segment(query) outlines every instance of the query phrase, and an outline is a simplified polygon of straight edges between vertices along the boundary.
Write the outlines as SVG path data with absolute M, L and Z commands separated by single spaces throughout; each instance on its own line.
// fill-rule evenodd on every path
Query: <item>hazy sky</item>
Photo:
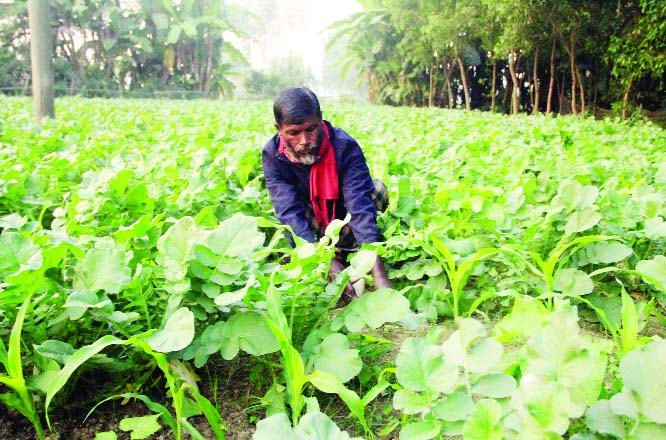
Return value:
M 290 53 L 302 56 L 304 63 L 318 79 L 321 79 L 324 47 L 325 43 L 321 31 L 335 21 L 350 15 L 361 10 L 360 5 L 354 0 L 262 0 L 256 1 L 246 0 L 233 1 L 251 10 L 255 8 L 263 9 L 264 15 L 268 6 L 273 19 L 261 35 L 257 35 L 254 42 L 245 42 L 244 47 L 244 53 L 254 68 L 263 69 L 274 59 L 285 57 Z

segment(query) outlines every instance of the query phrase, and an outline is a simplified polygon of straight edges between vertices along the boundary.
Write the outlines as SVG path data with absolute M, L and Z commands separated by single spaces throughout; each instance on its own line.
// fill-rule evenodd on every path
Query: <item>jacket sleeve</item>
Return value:
M 276 216 L 281 223 L 290 226 L 293 230 L 295 234 L 309 242 L 316 242 L 315 237 L 313 233 L 310 229 L 309 223 L 305 215 L 305 206 L 303 201 L 298 199 L 296 185 L 288 181 L 280 170 L 274 153 L 268 145 L 262 152 L 262 162 L 266 184 L 269 192 L 270 199 L 274 208 Z
M 376 205 L 371 196 L 374 186 L 365 158 L 360 147 L 356 141 L 350 140 L 345 151 L 343 165 L 340 169 L 343 195 L 346 210 L 351 214 L 350 226 L 356 240 L 359 244 L 381 242 L 385 240 L 377 226 L 377 210 Z

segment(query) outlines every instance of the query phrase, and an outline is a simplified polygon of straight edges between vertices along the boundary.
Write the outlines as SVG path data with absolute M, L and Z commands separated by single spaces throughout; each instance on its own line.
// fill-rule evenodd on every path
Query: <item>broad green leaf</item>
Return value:
M 430 410 L 430 403 L 424 394 L 415 392 L 405 389 L 401 389 L 396 391 L 393 397 L 393 408 L 406 414 L 415 414 L 424 413 Z
M 540 431 L 546 431 L 561 435 L 565 433 L 569 425 L 569 409 L 570 401 L 568 391 L 556 382 L 545 382 L 531 375 L 524 375 L 516 392 L 512 397 L 511 402 L 528 431 L 536 428 Z
M 649 219 L 645 221 L 645 232 L 648 238 L 652 240 L 656 240 L 666 237 L 666 222 L 660 217 L 654 217 L 656 218 Z
M 266 324 L 265 320 L 259 315 L 253 312 L 237 313 L 230 317 L 226 324 L 226 335 L 238 339 L 240 347 L 242 350 L 254 356 L 259 356 L 277 351 L 279 350 L 279 345 L 277 340 Z
M 498 342 L 490 338 L 484 338 L 486 331 L 483 324 L 471 318 L 458 318 L 456 321 L 459 327 L 442 345 L 442 350 L 446 361 L 458 366 L 464 367 L 469 372 L 483 373 L 493 368 L 499 360 L 503 352 L 503 346 Z
M 277 413 L 259 421 L 256 428 L 255 432 L 252 437 L 253 440 L 279 440 L 292 439 L 296 440 L 300 438 L 296 433 L 292 427 L 288 417 L 285 413 Z
M 372 328 L 377 328 L 388 322 L 397 322 L 404 318 L 410 313 L 409 300 L 400 293 L 392 289 L 380 289 L 375 291 L 367 292 L 352 302 L 340 313 L 332 320 L 331 328 L 335 331 L 339 330 L 344 324 L 350 332 L 359 332 L 366 325 Z
M 612 396 L 609 402 L 609 405 L 614 414 L 628 417 L 634 420 L 638 420 L 639 416 L 639 409 L 637 400 L 630 389 L 625 386 L 622 391 Z
M 429 440 L 438 436 L 440 431 L 440 426 L 436 421 L 432 419 L 409 423 L 400 430 L 399 440 Z
M 96 434 L 94 440 L 117 440 L 117 435 L 115 432 L 111 431 L 105 431 Z
M 618 241 L 602 241 L 588 244 L 581 252 L 584 252 L 588 264 L 612 264 L 623 260 L 629 257 L 633 254 L 633 250 L 628 246 Z
M 663 373 L 663 367 L 666 363 L 666 340 L 659 340 L 651 342 L 628 353 L 622 360 L 620 364 L 620 373 L 622 377 L 624 387 L 632 392 L 630 394 L 622 392 L 624 396 L 634 398 L 639 412 L 653 422 L 660 424 L 666 424 L 666 377 Z
M 559 270 L 555 275 L 554 289 L 567 296 L 582 296 L 591 293 L 594 287 L 592 280 L 586 273 L 577 269 L 569 268 Z
M 194 256 L 199 263 L 210 268 L 216 268 L 220 256 L 207 247 L 201 244 L 195 244 L 193 250 Z
M 351 258 L 348 270 L 351 279 L 361 278 L 370 271 L 376 262 L 377 254 L 375 251 L 365 249 L 361 249 Z
M 457 385 L 459 373 L 458 367 L 445 362 L 438 347 L 421 338 L 411 337 L 404 341 L 396 358 L 397 376 L 398 382 L 407 389 L 413 391 L 423 391 L 430 390 L 445 393 L 451 393 Z
M 109 293 L 118 293 L 130 283 L 131 279 L 131 271 L 125 262 L 125 253 L 117 249 L 111 248 L 96 248 L 88 250 L 85 256 L 76 266 L 75 270 L 74 289 L 88 289 L 94 291 L 103 290 Z
M 122 430 L 131 432 L 130 439 L 144 439 L 152 435 L 162 428 L 158 421 L 160 414 L 154 414 L 138 417 L 132 417 L 126 418 L 120 421 L 119 428 Z
M 599 400 L 590 406 L 586 412 L 585 419 L 587 426 L 591 429 L 601 434 L 609 434 L 619 438 L 625 438 L 626 432 L 622 418 L 611 411 L 609 400 Z
M 0 279 L 5 280 L 11 275 L 28 270 L 36 270 L 41 267 L 43 261 L 40 247 L 32 243 L 30 239 L 17 232 L 10 231 L 0 234 Z
M 500 423 L 503 413 L 501 405 L 497 401 L 489 399 L 484 399 L 477 402 L 471 415 L 465 422 L 463 429 L 463 436 L 465 440 L 503 440 L 504 432 Z
M 666 256 L 658 255 L 651 260 L 641 260 L 636 265 L 636 269 L 641 275 L 645 281 L 653 285 L 662 292 L 666 292 Z
M 349 434 L 340 430 L 340 428 L 326 415 L 320 412 L 316 412 L 306 414 L 301 418 L 295 431 L 298 436 L 297 438 L 305 440 L 350 440 Z
M 43 356 L 56 360 L 59 364 L 64 364 L 69 357 L 75 352 L 74 348 L 68 343 L 56 340 L 47 340 L 38 345 L 35 345 L 35 351 Z
M 230 305 L 234 303 L 241 302 L 246 295 L 249 288 L 255 283 L 256 279 L 255 275 L 251 274 L 246 284 L 243 288 L 236 291 L 224 293 L 218 296 L 215 296 L 215 304 L 222 307 Z
M 257 248 L 263 244 L 265 238 L 265 234 L 258 232 L 257 221 L 255 218 L 238 213 L 222 222 L 208 237 L 206 242 L 208 247 L 218 255 L 230 257 L 247 257 Z
M 256 431 L 251 439 L 256 440 L 351 440 L 348 434 L 340 430 L 330 418 L 321 412 L 307 413 L 301 418 L 297 427 L 293 429 L 289 420 L 285 413 L 281 413 L 275 414 L 258 422 Z
M 361 315 L 362 319 L 366 322 L 368 326 L 374 329 L 378 328 L 386 323 L 401 321 L 410 312 L 409 305 L 409 301 L 401 293 L 391 289 L 380 289 L 373 292 L 369 292 L 360 297 L 364 299 L 365 311 Z
M 497 339 L 501 342 L 509 342 L 516 338 L 526 338 L 537 334 L 547 324 L 550 313 L 541 302 L 533 299 L 521 298 L 516 298 L 511 312 L 500 321 L 493 329 Z
M 77 320 L 81 318 L 88 309 L 100 309 L 112 305 L 111 300 L 106 295 L 97 293 L 91 290 L 85 289 L 81 290 L 73 290 L 68 296 L 63 307 L 67 309 L 70 320 Z
M 666 438 L 666 425 L 662 424 L 648 423 L 640 423 L 637 427 L 633 433 L 632 440 L 650 440 L 661 439 Z
M 0 228 L 7 229 L 19 229 L 25 225 L 27 221 L 27 218 L 18 214 L 14 213 L 0 217 Z
M 491 370 L 497 365 L 501 358 L 504 351 L 504 348 L 502 344 L 491 338 L 484 338 L 472 344 L 464 360 L 464 367 L 468 372 L 477 373 L 485 373 Z
M 312 362 L 315 369 L 331 373 L 340 379 L 342 383 L 349 381 L 360 373 L 362 366 L 362 362 L 358 350 L 349 348 L 349 341 L 345 335 L 338 333 L 334 333 L 329 335 L 318 345 L 313 348 L 309 362 Z
M 157 248 L 161 254 L 176 262 L 181 263 L 190 259 L 194 242 L 196 231 L 196 224 L 192 217 L 187 216 L 180 219 L 175 223 L 158 239 Z
M 502 373 L 483 375 L 478 381 L 474 383 L 471 389 L 472 394 L 496 399 L 500 398 L 509 397 L 514 393 L 517 385 L 515 378 L 507 374 Z
M 283 413 L 287 414 L 287 410 L 285 404 L 285 387 L 277 383 L 273 383 L 273 384 L 269 389 L 261 400 L 262 404 L 266 409 L 266 418 L 267 418 L 275 414 Z
M 575 180 L 571 180 L 560 187 L 557 199 L 557 203 L 569 210 L 581 210 L 589 208 L 593 205 L 599 194 L 599 189 L 594 186 L 584 186 Z
M 527 345 L 527 375 L 536 377 L 546 381 L 555 381 L 559 385 L 569 390 L 569 409 L 571 417 L 578 417 L 582 415 L 585 407 L 593 402 L 597 398 L 603 384 L 604 371 L 606 366 L 606 357 L 602 353 L 611 348 L 603 342 L 597 343 L 589 342 L 579 334 L 577 313 L 575 308 L 567 305 L 553 313 L 547 326 L 538 334 L 531 338 Z
M 474 402 L 470 396 L 465 393 L 459 392 L 455 392 L 441 399 L 433 409 L 433 415 L 439 419 L 444 421 L 451 422 L 466 420 L 474 410 Z
M 597 225 L 602 218 L 601 214 L 596 211 L 589 209 L 582 211 L 576 211 L 571 214 L 565 226 L 565 235 L 569 236 L 570 235 L 588 230 Z
M 194 314 L 187 307 L 182 307 L 174 312 L 168 319 L 163 329 L 159 330 L 148 338 L 147 341 L 151 348 L 155 351 L 163 353 L 167 353 L 181 350 L 187 347 L 193 340 L 195 331 L 194 322 Z

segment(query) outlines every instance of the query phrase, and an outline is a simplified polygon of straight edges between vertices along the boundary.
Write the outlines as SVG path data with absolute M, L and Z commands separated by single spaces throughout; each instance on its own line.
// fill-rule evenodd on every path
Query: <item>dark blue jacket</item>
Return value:
M 359 244 L 381 242 L 384 238 L 376 225 L 377 209 L 371 195 L 374 187 L 365 158 L 359 145 L 350 135 L 326 122 L 335 154 L 338 174 L 340 199 L 336 205 L 336 218 L 343 219 L 348 211 L 351 215 L 350 225 L 355 238 Z M 314 242 L 316 238 L 305 215 L 306 205 L 310 203 L 310 166 L 291 163 L 283 154 L 278 153 L 279 135 L 275 134 L 265 146 L 262 153 L 262 159 L 264 174 L 271 201 L 279 221 L 290 226 L 297 235 L 310 242 Z

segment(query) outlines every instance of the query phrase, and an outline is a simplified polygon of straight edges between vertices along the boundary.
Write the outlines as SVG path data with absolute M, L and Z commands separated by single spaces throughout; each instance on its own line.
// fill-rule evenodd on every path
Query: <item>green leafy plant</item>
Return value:
M 118 397 L 140 399 L 169 425 L 177 439 L 181 439 L 183 430 L 191 434 L 201 436 L 184 415 L 186 392 L 190 394 L 203 413 L 208 419 L 217 438 L 224 439 L 224 423 L 211 403 L 200 394 L 191 380 L 177 379 L 172 370 L 180 364 L 170 364 L 164 353 L 177 351 L 189 345 L 194 335 L 194 316 L 187 308 L 180 308 L 166 322 L 164 328 L 156 332 L 150 331 L 127 340 L 123 340 L 110 335 L 104 336 L 92 344 L 80 348 L 68 357 L 61 370 L 54 375 L 46 391 L 45 410 L 46 419 L 50 428 L 49 407 L 54 397 L 68 381 L 74 371 L 89 359 L 108 347 L 114 345 L 125 345 L 137 347 L 153 358 L 164 376 L 175 413 L 175 418 L 166 408 L 147 397 L 133 393 L 125 393 Z M 139 431 L 134 438 L 144 438 L 160 429 L 159 424 L 155 423 L 156 416 L 144 416 L 146 417 L 125 422 L 125 426 Z
M 461 262 L 457 262 L 455 256 L 435 234 L 431 234 L 429 238 L 433 246 L 426 242 L 421 245 L 432 255 L 434 255 L 443 267 L 446 273 L 450 283 L 453 314 L 454 318 L 460 316 L 459 304 L 463 289 L 477 264 L 493 255 L 497 254 L 501 250 L 492 248 L 484 248 L 479 250 Z M 471 309 L 469 313 L 474 312 Z
M 44 440 L 45 434 L 41 422 L 39 414 L 36 409 L 34 396 L 27 386 L 23 373 L 23 364 L 21 358 L 21 335 L 23 323 L 33 295 L 27 295 L 19 310 L 10 335 L 8 349 L 0 339 L 0 362 L 3 366 L 5 370 L 6 374 L 0 374 L 0 382 L 12 390 L 11 393 L 4 393 L 0 394 L 0 399 L 8 408 L 17 410 L 29 420 L 33 425 L 39 438 Z
M 626 354 L 620 363 L 620 374 L 623 385 L 622 390 L 608 399 L 599 400 L 593 403 L 586 412 L 585 419 L 588 427 L 593 431 L 602 435 L 609 435 L 615 438 L 624 439 L 637 439 L 660 438 L 666 435 L 666 419 L 664 409 L 666 405 L 666 398 L 663 392 L 666 386 L 661 369 L 666 359 L 666 341 L 656 340 L 638 347 Z

